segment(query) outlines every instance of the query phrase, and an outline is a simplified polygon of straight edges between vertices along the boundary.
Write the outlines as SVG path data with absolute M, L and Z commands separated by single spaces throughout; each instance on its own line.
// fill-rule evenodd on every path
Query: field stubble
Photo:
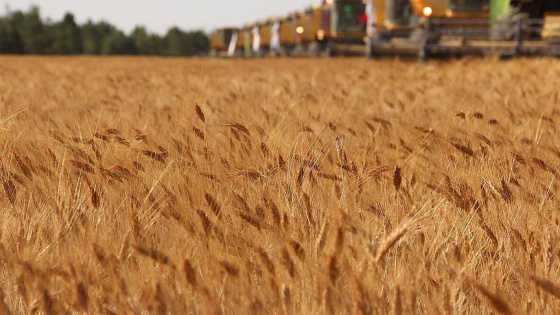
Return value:
M 422 65 L 395 60 L 367 62 L 351 59 L 242 61 L 122 58 L 33 58 L 8 57 L 0 59 L 0 312 L 181 313 L 360 313 L 364 314 L 409 313 L 560 313 L 560 231 L 559 227 L 560 115 L 560 62 L 548 59 L 504 61 L 470 59 Z

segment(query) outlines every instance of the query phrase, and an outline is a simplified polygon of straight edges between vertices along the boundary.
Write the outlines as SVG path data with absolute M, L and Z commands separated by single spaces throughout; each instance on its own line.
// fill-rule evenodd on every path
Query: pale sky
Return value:
M 299 10 L 313 4 L 319 4 L 321 0 L 182 0 L 126 0 L 0 0 L 0 15 L 6 15 L 6 5 L 13 11 L 18 10 L 27 11 L 33 4 L 40 8 L 41 16 L 56 21 L 60 20 L 66 11 L 73 13 L 77 22 L 81 24 L 89 19 L 96 21 L 105 20 L 128 33 L 137 25 L 145 25 L 148 30 L 163 35 L 171 26 L 177 26 L 184 30 L 201 29 L 208 31 L 221 26 L 239 26 L 262 19 L 275 16 L 283 16 L 292 11 Z

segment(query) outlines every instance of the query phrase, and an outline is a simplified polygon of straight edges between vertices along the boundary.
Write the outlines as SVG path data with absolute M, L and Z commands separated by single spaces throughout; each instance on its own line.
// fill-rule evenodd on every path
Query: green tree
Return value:
M 209 41 L 207 36 L 203 31 L 185 32 L 176 27 L 172 27 L 167 33 L 165 37 L 166 47 L 166 54 L 173 56 L 191 56 L 208 52 L 209 48 Z
M 179 56 L 188 54 L 187 47 L 188 45 L 185 32 L 176 27 L 172 27 L 174 28 L 169 29 L 165 36 L 164 40 L 166 45 L 165 54 L 172 56 Z
M 120 31 L 115 31 L 107 37 L 105 37 L 102 46 L 101 54 L 106 55 L 133 55 L 137 53 L 137 51 L 133 40 Z
M 143 55 L 156 55 L 162 53 L 162 45 L 163 47 L 162 39 L 158 36 L 154 34 L 150 34 L 144 27 L 137 27 L 132 31 L 131 37 L 134 42 L 138 54 Z
M 60 22 L 43 21 L 38 7 L 33 6 L 26 12 L 8 10 L 8 14 L 4 17 L 0 17 L 0 53 L 55 54 L 128 54 L 186 56 L 190 56 L 207 52 L 209 48 L 209 41 L 205 33 L 201 31 L 186 32 L 176 27 L 171 28 L 163 38 L 149 32 L 143 27 L 136 27 L 129 37 L 109 23 L 101 21 L 97 23 L 90 21 L 80 26 L 75 21 L 74 16 L 68 12 Z
M 34 6 L 30 10 L 28 13 L 24 13 L 22 21 L 18 23 L 19 33 L 22 39 L 24 52 L 30 54 L 42 54 L 46 53 L 50 44 L 50 37 L 46 27 L 41 18 L 39 8 Z
M 94 23 L 91 21 L 85 22 L 85 24 L 81 26 L 81 35 L 82 41 L 83 53 L 88 54 L 92 54 L 97 55 L 101 54 L 104 42 L 106 38 L 107 38 L 117 31 L 115 27 L 109 23 L 102 21 L 103 22 Z
M 82 38 L 80 29 L 74 20 L 74 16 L 70 13 L 66 13 L 62 21 L 51 26 L 51 32 L 52 44 L 49 52 L 57 54 L 77 54 L 82 53 Z
M 197 55 L 204 54 L 208 52 L 210 48 L 210 45 L 208 37 L 203 31 L 195 31 L 189 33 L 189 46 L 191 51 L 190 52 L 191 55 Z
M 19 33 L 13 27 L 9 16 L 6 18 L 0 18 L 0 54 L 19 54 L 23 53 L 23 45 L 21 37 Z

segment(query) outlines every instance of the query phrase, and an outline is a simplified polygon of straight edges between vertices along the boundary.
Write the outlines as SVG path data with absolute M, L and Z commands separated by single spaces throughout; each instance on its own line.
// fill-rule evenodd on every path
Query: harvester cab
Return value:
M 359 50 L 363 52 L 364 41 L 366 33 L 367 16 L 365 10 L 366 0 L 327 0 L 323 2 L 322 11 L 321 27 L 317 33 L 317 38 L 323 41 L 326 46 L 325 51 L 327 55 L 332 55 L 336 51 L 342 53 L 353 53 Z
M 422 21 L 434 15 L 440 15 L 444 14 L 447 7 L 447 0 L 370 0 L 368 15 L 372 15 L 374 18 L 369 20 L 373 23 L 372 27 L 376 30 L 375 33 L 381 40 L 388 40 L 394 37 L 407 38 L 412 31 L 416 29 L 421 25 Z
M 483 18 L 488 17 L 489 9 L 489 0 L 371 0 L 375 17 L 375 23 L 381 32 L 402 29 L 412 29 L 417 27 L 429 18 Z
M 489 0 L 449 0 L 449 5 L 445 12 L 445 16 L 449 18 L 456 17 L 487 17 L 490 10 L 490 5 Z
M 385 1 L 384 7 L 386 9 L 384 13 L 381 17 L 383 20 L 383 25 L 386 29 L 390 30 L 403 29 L 408 29 L 416 27 L 419 23 L 419 14 L 415 11 L 412 3 L 408 0 L 393 0 L 389 1 Z
M 331 8 L 331 32 L 333 37 L 354 38 L 363 38 L 366 28 L 367 17 L 365 13 L 365 3 L 361 0 L 340 0 L 334 2 Z

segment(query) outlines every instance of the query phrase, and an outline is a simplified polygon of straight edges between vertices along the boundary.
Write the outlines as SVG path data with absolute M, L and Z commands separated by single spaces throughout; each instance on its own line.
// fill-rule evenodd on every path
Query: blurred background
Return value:
M 158 1 L 139 0 L 134 2 L 105 0 L 87 1 L 53 0 L 7 0 L 0 2 L 0 53 L 57 54 L 126 54 L 191 56 L 207 52 L 209 48 L 207 36 L 213 29 L 227 25 L 241 25 L 258 17 L 285 14 L 293 10 L 315 2 L 307 0 L 287 0 L 274 2 L 245 0 L 185 1 L 162 0 Z
M 200 56 L 229 57 L 365 55 L 368 59 L 376 55 L 397 55 L 417 56 L 421 59 L 443 56 L 482 55 L 494 54 L 506 58 L 519 55 L 534 56 L 560 56 L 560 0 L 290 0 L 270 2 L 245 0 L 185 1 L 160 0 L 156 2 L 145 0 L 131 2 L 106 0 L 88 1 L 50 0 L 2 0 L 0 15 L 0 54 L 50 54 Z

